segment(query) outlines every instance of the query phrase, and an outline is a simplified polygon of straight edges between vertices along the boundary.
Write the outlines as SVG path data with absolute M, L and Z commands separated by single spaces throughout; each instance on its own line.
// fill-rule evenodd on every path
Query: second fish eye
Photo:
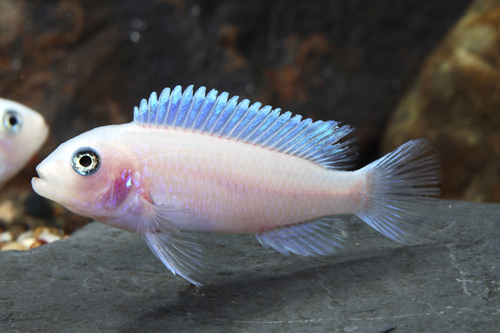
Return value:
M 93 149 L 88 147 L 86 147 L 78 150 L 74 153 L 71 160 L 71 164 L 74 170 L 79 174 L 83 176 L 88 176 L 93 174 L 99 169 L 101 161 L 99 154 Z
M 16 134 L 21 130 L 22 124 L 22 117 L 17 111 L 9 110 L 4 113 L 2 121 L 3 128 L 10 134 Z

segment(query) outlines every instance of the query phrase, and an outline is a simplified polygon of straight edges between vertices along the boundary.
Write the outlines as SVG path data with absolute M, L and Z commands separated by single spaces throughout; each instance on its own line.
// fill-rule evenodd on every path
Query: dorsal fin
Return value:
M 330 169 L 342 169 L 346 168 L 345 162 L 353 160 L 353 149 L 347 146 L 353 141 L 337 142 L 353 130 L 348 125 L 341 126 L 335 121 L 318 121 L 314 122 L 310 119 L 302 120 L 300 114 L 292 117 L 289 111 L 282 113 L 280 108 L 272 110 L 272 106 L 263 106 L 258 102 L 251 105 L 249 100 L 245 99 L 238 103 L 238 95 L 228 100 L 228 93 L 224 92 L 218 95 L 217 90 L 212 90 L 205 96 L 206 88 L 201 86 L 194 94 L 192 84 L 182 92 L 182 87 L 176 86 L 172 91 L 165 87 L 158 100 L 156 92 L 151 93 L 149 101 L 142 100 L 139 107 L 134 107 L 134 122 L 141 125 L 160 127 L 172 127 L 206 133 L 212 135 L 241 141 L 266 147 L 281 152 L 304 158 Z

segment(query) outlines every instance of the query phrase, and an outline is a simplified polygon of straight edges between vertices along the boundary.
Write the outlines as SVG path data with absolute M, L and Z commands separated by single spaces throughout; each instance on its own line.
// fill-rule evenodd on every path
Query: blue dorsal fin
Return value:
M 218 94 L 217 90 L 212 90 L 206 95 L 206 87 L 200 87 L 195 93 L 191 84 L 183 92 L 181 86 L 177 86 L 172 90 L 165 88 L 157 99 L 156 91 L 151 94 L 148 101 L 143 99 L 138 107 L 134 107 L 134 122 L 141 125 L 155 127 L 176 128 L 205 133 L 210 135 L 228 138 L 261 146 L 288 154 L 304 158 L 330 169 L 346 169 L 345 162 L 351 161 L 354 157 L 353 149 L 347 146 L 354 140 L 338 142 L 353 130 L 348 125 L 341 126 L 335 121 L 318 121 L 314 122 L 310 119 L 302 120 L 300 114 L 292 117 L 289 111 L 281 113 L 281 109 L 274 109 L 270 106 L 263 106 L 258 102 L 251 105 L 247 98 L 238 103 L 238 96 L 234 96 L 228 100 L 229 94 L 225 92 Z

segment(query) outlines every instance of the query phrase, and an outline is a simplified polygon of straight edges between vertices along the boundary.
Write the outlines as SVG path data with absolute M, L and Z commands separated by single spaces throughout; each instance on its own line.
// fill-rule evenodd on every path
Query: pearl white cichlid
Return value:
M 0 188 L 24 167 L 32 157 L 41 147 L 47 138 L 49 132 L 49 128 L 44 119 L 39 113 L 19 103 L 9 100 L 0 98 Z
M 155 92 L 135 108 L 133 123 L 95 128 L 62 144 L 37 167 L 39 178 L 33 178 L 32 185 L 38 194 L 58 202 L 72 211 L 115 227 L 142 234 L 151 250 L 174 274 L 178 274 L 194 284 L 201 285 L 195 278 L 201 263 L 200 249 L 188 232 L 253 233 L 265 248 L 271 247 L 284 254 L 295 253 L 302 256 L 331 254 L 342 244 L 344 232 L 329 222 L 336 214 L 355 214 L 377 231 L 398 242 L 418 242 L 425 211 L 433 201 L 429 196 L 439 195 L 439 188 L 431 187 L 440 181 L 440 173 L 436 155 L 421 157 L 433 148 L 424 138 L 410 141 L 384 157 L 357 171 L 343 171 L 345 162 L 352 160 L 353 150 L 347 146 L 351 141 L 339 143 L 352 129 L 332 121 L 313 121 L 256 103 L 251 105 L 247 99 L 238 103 L 238 96 L 228 99 L 228 94 L 212 90 L 205 96 L 204 86 L 194 92 L 191 85 L 183 92 L 178 85 L 174 90 L 164 89 L 158 100 Z

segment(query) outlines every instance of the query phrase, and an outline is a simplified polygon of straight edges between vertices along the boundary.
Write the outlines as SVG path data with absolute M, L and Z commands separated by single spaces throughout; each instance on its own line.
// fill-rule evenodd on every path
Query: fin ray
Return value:
M 195 93 L 191 84 L 183 92 L 181 87 L 177 86 L 172 90 L 165 88 L 159 97 L 153 92 L 147 102 L 144 98 L 138 107 L 134 107 L 134 122 L 141 125 L 182 129 L 200 132 L 250 143 L 309 160 L 326 168 L 333 169 L 345 169 L 344 162 L 353 159 L 352 149 L 345 143 L 337 143 L 353 130 L 348 126 L 339 127 L 336 121 L 318 121 L 314 122 L 310 119 L 303 119 L 298 115 L 292 117 L 289 111 L 281 113 L 281 109 L 274 109 L 270 106 L 263 106 L 258 102 L 251 105 L 249 101 L 245 99 L 238 103 L 238 97 L 234 96 L 228 100 L 229 95 L 226 91 L 219 94 L 216 90 L 212 90 L 205 96 L 206 88 L 201 86 Z
M 197 280 L 199 276 L 200 272 L 197 266 L 201 266 L 201 249 L 196 243 L 189 240 L 194 237 L 188 233 L 179 231 L 171 221 L 179 221 L 185 218 L 186 210 L 178 209 L 172 206 L 158 206 L 145 201 L 145 204 L 150 206 L 151 213 L 139 224 L 138 233 L 142 235 L 150 249 L 155 255 L 174 275 L 178 275 L 195 285 L 202 286 Z
M 157 113 L 158 115 L 156 125 L 158 126 L 162 124 L 164 124 L 165 120 L 167 103 L 170 98 L 170 88 L 165 88 L 160 95 L 158 102 L 158 109 Z
M 345 240 L 343 228 L 344 224 L 342 219 L 330 217 L 321 217 L 317 219 L 299 224 L 273 229 L 254 235 L 266 249 L 271 247 L 283 254 L 288 255 L 292 253 L 303 256 L 327 255 L 336 252 L 337 249 L 342 247 L 342 244 Z M 325 223 L 327 220 L 334 223 Z
M 440 191 L 438 187 L 426 187 L 439 184 L 441 176 L 437 154 L 433 154 L 424 158 L 420 157 L 432 150 L 432 146 L 426 139 L 418 139 L 407 142 L 392 152 L 356 172 L 366 173 L 368 185 L 368 198 L 366 207 L 356 215 L 373 228 L 392 240 L 402 243 L 417 243 L 426 237 L 426 230 L 421 226 L 429 215 L 428 211 L 437 204 L 436 199 L 431 197 L 439 195 Z
M 189 107 L 185 117 L 180 127 L 184 128 L 188 128 L 191 126 L 192 122 L 192 118 L 196 116 L 196 111 L 199 107 L 203 101 L 205 97 L 205 87 L 201 87 L 201 88 L 197 90 L 194 96 L 189 105 Z
M 184 118 L 189 110 L 189 106 L 191 105 L 191 101 L 193 101 L 193 86 L 191 85 L 186 88 L 186 89 L 182 95 L 181 101 L 179 102 L 179 106 L 177 111 L 176 109 L 172 122 L 172 126 L 178 126 L 183 122 Z

